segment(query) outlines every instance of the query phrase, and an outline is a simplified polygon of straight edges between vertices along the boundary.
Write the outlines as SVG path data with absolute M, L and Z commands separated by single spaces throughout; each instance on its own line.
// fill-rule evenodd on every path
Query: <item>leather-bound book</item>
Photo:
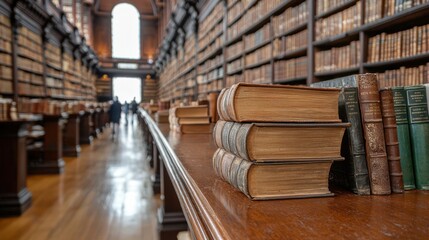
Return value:
M 365 141 L 366 156 L 369 173 L 371 188 L 371 193 L 377 195 L 383 195 L 391 193 L 389 173 L 385 143 L 384 131 L 381 110 L 380 97 L 377 82 L 377 74 L 361 74 L 357 76 L 357 82 L 363 130 Z
M 403 87 L 392 87 L 395 114 L 396 118 L 397 126 L 397 132 L 399 144 L 400 155 L 401 167 L 403 174 L 404 190 L 411 190 L 416 188 L 415 183 L 414 168 L 412 152 L 411 148 L 412 148 L 411 144 L 409 127 L 409 123 L 407 113 L 406 97 L 406 93 Z
M 311 162 L 306 162 L 296 161 L 281 163 L 258 163 L 252 162 L 230 153 L 222 149 L 218 149 L 213 156 L 213 165 L 216 175 L 227 182 L 253 200 L 283 199 L 290 198 L 300 198 L 330 196 L 334 195 L 328 190 L 328 180 L 329 170 L 333 160 L 323 160 Z
M 347 76 L 349 77 L 340 78 L 316 83 L 311 86 L 324 87 L 329 87 L 342 88 L 340 95 L 338 104 L 339 110 L 339 115 L 343 122 L 350 122 L 351 126 L 347 128 L 346 133 L 343 138 L 341 150 L 341 156 L 345 156 L 345 161 L 335 161 L 332 166 L 330 174 L 330 179 L 333 184 L 342 186 L 351 190 L 355 193 L 361 195 L 370 195 L 370 186 L 365 151 L 365 144 L 363 134 L 358 98 L 358 92 L 357 87 L 350 87 L 348 84 L 348 78 L 354 79 L 356 76 Z
M 341 122 L 338 115 L 338 103 L 339 89 L 324 89 L 299 86 L 266 85 L 242 83 L 232 85 L 234 86 L 221 92 L 218 100 L 219 114 L 221 120 L 237 122 L 332 122 L 336 123 Z
M 429 190 L 429 120 L 427 98 L 426 88 L 423 86 L 414 86 L 410 87 L 404 87 L 407 95 L 407 106 L 410 131 L 410 136 L 412 145 L 412 149 L 416 183 L 417 189 Z
M 396 119 L 394 110 L 393 99 L 393 94 L 391 89 L 384 89 L 380 91 L 381 104 L 383 123 L 384 128 L 385 140 L 387 156 L 389 167 L 389 172 L 391 188 L 392 192 L 397 193 L 403 193 L 404 189 L 402 169 L 401 170 L 400 154 L 399 143 L 398 139 Z
M 340 154 L 341 143 L 346 127 L 351 125 L 347 123 L 248 123 L 226 122 L 219 119 L 216 125 L 214 135 L 215 142 L 218 147 L 250 161 L 263 162 L 278 162 L 302 160 L 303 161 L 310 161 L 317 159 L 342 160 L 343 158 Z

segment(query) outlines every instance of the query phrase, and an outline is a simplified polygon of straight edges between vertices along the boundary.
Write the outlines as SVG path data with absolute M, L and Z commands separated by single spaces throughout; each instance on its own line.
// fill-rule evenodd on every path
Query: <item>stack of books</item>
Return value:
M 218 148 L 213 157 L 213 166 L 216 174 L 252 199 L 256 200 L 331 196 L 328 186 L 329 171 L 333 161 L 343 160 L 340 154 L 341 142 L 346 128 L 350 124 L 341 122 L 338 111 L 338 99 L 340 91 L 336 89 L 319 89 L 306 87 L 288 86 L 261 85 L 238 83 L 220 93 L 218 101 L 218 110 L 220 117 L 213 132 L 214 139 Z
M 208 105 L 200 105 L 198 106 L 186 106 L 171 108 L 169 115 L 170 129 L 178 132 L 185 133 L 212 133 L 213 126 L 210 122 L 210 117 L 208 111 Z

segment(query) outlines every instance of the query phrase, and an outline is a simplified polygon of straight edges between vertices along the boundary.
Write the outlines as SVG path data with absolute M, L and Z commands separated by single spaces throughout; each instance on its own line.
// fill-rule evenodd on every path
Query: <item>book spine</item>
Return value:
M 415 183 L 414 170 L 411 146 L 409 127 L 408 119 L 407 114 L 406 99 L 406 95 L 405 91 L 403 87 L 392 87 L 394 107 L 397 125 L 397 132 L 399 144 L 401 167 L 403 174 L 404 189 L 407 190 L 416 189 Z
M 239 84 L 234 84 L 229 90 L 229 92 L 227 96 L 226 97 L 226 102 L 227 100 L 226 107 L 227 105 L 226 111 L 228 116 L 228 120 L 230 121 L 239 122 L 236 116 L 235 109 L 235 103 L 234 99 L 235 99 L 236 92 L 239 86 Z
M 236 123 L 232 122 L 226 122 L 222 130 L 221 135 L 221 139 L 222 143 L 221 145 L 226 151 L 231 152 L 229 140 L 230 140 L 229 135 L 233 125 Z
M 215 171 L 216 175 L 233 186 L 234 187 L 242 192 L 247 196 L 251 198 L 248 192 L 247 177 L 248 172 L 252 164 L 251 162 L 239 157 L 232 154 L 228 152 L 223 149 L 218 149 L 213 157 L 213 164 L 215 167 Z
M 359 99 L 365 143 L 366 156 L 370 180 L 371 190 L 371 194 L 378 195 L 391 194 L 387 157 L 385 146 L 385 142 L 383 129 L 383 125 L 381 113 L 380 98 L 377 83 L 377 78 L 376 74 L 360 74 L 362 75 L 357 75 Z
M 238 153 L 237 148 L 236 140 L 237 136 L 239 130 L 242 125 L 242 124 L 234 122 L 229 132 L 228 139 L 229 148 L 232 153 L 236 154 Z
M 407 106 L 411 140 L 415 175 L 417 189 L 429 190 L 429 141 L 429 118 L 428 111 L 426 90 L 424 86 L 414 86 L 412 87 L 406 87 L 405 89 L 407 96 Z
M 219 115 L 219 117 L 222 121 L 223 119 L 224 121 L 225 117 L 223 113 L 223 108 L 222 106 L 223 100 L 225 93 L 228 90 L 225 88 L 223 89 L 222 89 L 219 95 L 216 103 L 217 107 L 217 111 Z
M 342 148 L 348 153 L 346 159 L 346 170 L 349 180 L 351 188 L 355 193 L 362 195 L 370 195 L 370 186 L 367 165 L 365 155 L 365 146 L 361 122 L 361 118 L 358 99 L 358 93 L 357 88 L 344 88 L 340 97 L 339 110 L 343 121 L 351 123 L 351 127 L 347 128 L 347 136 L 348 140 L 346 149 Z
M 235 136 L 236 142 L 237 152 L 233 154 L 235 154 L 247 160 L 250 160 L 248 152 L 247 143 L 247 138 L 251 129 L 253 125 L 254 124 L 241 124 L 241 126 L 238 131 L 237 134 L 236 138 Z
M 222 141 L 222 133 L 224 126 L 226 123 L 225 121 L 221 120 L 217 122 L 213 131 L 214 142 L 218 148 L 223 148 Z
M 380 92 L 383 122 L 385 138 L 386 149 L 389 166 L 389 171 L 391 188 L 392 192 L 397 193 L 402 193 L 404 190 L 403 177 L 400 160 L 400 153 L 398 137 L 397 132 L 397 127 L 394 109 L 393 102 L 393 94 L 391 89 L 380 90 Z

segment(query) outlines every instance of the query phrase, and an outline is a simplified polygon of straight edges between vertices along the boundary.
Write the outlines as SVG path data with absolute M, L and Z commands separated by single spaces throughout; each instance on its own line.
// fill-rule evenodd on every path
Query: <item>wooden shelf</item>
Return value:
M 383 68 L 408 64 L 415 62 L 425 61 L 429 61 L 429 52 L 425 53 L 403 58 L 385 61 L 370 63 L 364 63 L 363 66 L 368 69 L 377 68 Z
M 284 32 L 273 37 L 276 38 L 280 38 L 284 36 L 292 35 L 306 29 L 308 24 L 307 22 L 306 22 L 302 24 L 290 29 L 290 30 Z
M 254 68 L 267 64 L 271 62 L 271 57 L 270 59 L 264 60 L 254 64 L 247 65 L 243 68 L 245 69 L 249 69 Z
M 359 34 L 359 27 L 348 32 L 333 36 L 320 40 L 314 42 L 312 46 L 320 48 L 324 47 L 327 48 L 341 45 L 346 44 L 353 41 L 354 40 L 358 40 Z
M 247 54 L 253 52 L 258 49 L 266 45 L 271 44 L 271 39 L 267 39 L 269 40 L 266 40 L 248 49 L 245 49 L 245 54 Z
M 320 14 L 315 16 L 315 20 L 319 20 L 319 19 L 327 17 L 334 14 L 342 11 L 356 4 L 356 0 L 351 0 L 344 3 L 334 7 Z
M 351 68 L 341 69 L 333 71 L 320 72 L 316 72 L 315 75 L 316 77 L 320 77 L 320 78 L 333 76 L 342 75 L 354 74 L 359 72 L 359 67 L 353 67 Z
M 227 72 L 227 75 L 234 75 L 243 71 L 243 68 L 239 68 L 239 69 L 234 70 L 230 72 Z
M 429 13 L 429 3 L 425 3 L 427 4 L 422 4 L 402 11 L 392 16 L 385 17 L 370 23 L 366 24 L 360 28 L 360 31 L 368 32 L 381 31 L 387 28 L 396 26 L 405 22 L 409 22 L 422 17 L 427 17 Z
M 287 59 L 304 56 L 307 54 L 307 46 L 300 48 L 290 51 L 283 53 L 274 57 L 275 60 L 280 60 Z
M 276 84 L 285 84 L 289 83 L 294 82 L 306 81 L 307 77 L 305 76 L 306 77 L 301 77 L 289 79 L 276 80 L 275 79 L 273 83 Z
M 236 54 L 236 55 L 227 59 L 226 62 L 228 63 L 243 57 L 243 53 L 239 53 L 241 54 Z
M 224 48 L 220 47 L 219 48 L 214 51 L 213 51 L 203 58 L 198 62 L 198 65 L 200 65 L 206 61 L 207 60 L 215 56 L 220 54 L 220 52 L 221 54 L 223 49 Z

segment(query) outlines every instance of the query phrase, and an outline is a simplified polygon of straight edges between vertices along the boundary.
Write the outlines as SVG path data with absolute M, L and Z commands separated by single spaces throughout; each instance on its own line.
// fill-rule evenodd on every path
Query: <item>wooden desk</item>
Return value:
M 92 112 L 88 111 L 85 111 L 81 116 L 79 130 L 80 131 L 79 136 L 80 140 L 79 141 L 80 144 L 89 144 L 92 142 L 93 138 L 91 135 L 91 120 Z
M 67 122 L 64 127 L 63 142 L 63 152 L 64 156 L 71 157 L 78 157 L 80 153 L 81 150 L 79 142 L 80 138 L 79 135 L 80 131 L 79 126 L 80 128 L 80 121 L 81 115 L 85 114 L 82 112 L 80 113 L 76 113 L 68 114 Z
M 27 168 L 26 136 L 28 135 L 27 126 L 28 121 L 0 121 L 0 216 L 20 215 L 22 213 L 31 205 L 32 195 L 28 190 L 26 186 Z
M 33 174 L 54 174 L 63 173 L 65 164 L 63 158 L 63 134 L 64 116 L 60 115 L 43 115 L 42 123 L 45 133 L 43 140 L 43 151 L 40 155 L 37 155 L 33 158 L 29 157 L 28 169 L 28 173 Z
M 345 192 L 335 192 L 337 196 L 324 198 L 259 201 L 251 201 L 244 195 L 216 176 L 212 168 L 212 156 L 216 148 L 210 134 L 180 134 L 169 132 L 168 124 L 155 125 L 146 112 L 142 112 L 159 151 L 164 166 L 170 178 L 185 216 L 192 236 L 197 239 L 384 239 L 388 238 L 407 239 L 426 239 L 429 235 L 429 191 L 409 191 L 403 194 L 394 194 L 387 196 L 360 196 Z M 167 207 L 169 195 L 164 192 L 163 208 Z M 161 177 L 161 181 L 167 180 Z

